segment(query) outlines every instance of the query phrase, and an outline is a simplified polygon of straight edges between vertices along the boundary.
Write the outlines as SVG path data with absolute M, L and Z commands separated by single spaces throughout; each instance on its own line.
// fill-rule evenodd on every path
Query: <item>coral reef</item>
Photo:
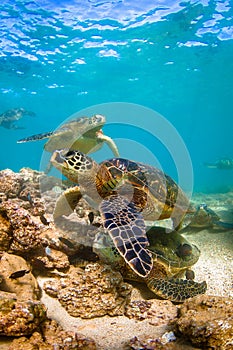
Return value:
M 22 337 L 13 341 L 8 350 L 49 350 L 60 349 L 69 350 L 73 349 L 90 350 L 96 350 L 95 342 L 91 339 L 83 336 L 74 332 L 65 331 L 53 320 L 45 320 L 40 326 L 39 330 L 33 333 L 30 338 Z
M 233 348 L 233 300 L 230 298 L 200 295 L 188 300 L 180 307 L 176 323 L 177 331 L 187 338 L 195 345 L 202 348 L 209 348 L 214 349 L 229 350 Z
M 18 174 L 8 169 L 0 171 L 0 335 L 9 338 L 16 337 L 9 346 L 7 350 L 52 350 L 56 347 L 62 349 L 105 350 L 110 348 L 111 339 L 115 341 L 115 349 L 174 349 L 194 349 L 193 347 L 229 350 L 233 348 L 233 320 L 232 316 L 233 298 L 203 295 L 188 299 L 183 304 L 178 306 L 169 301 L 154 299 L 154 295 L 146 288 L 134 282 L 130 284 L 124 282 L 120 272 L 113 271 L 111 266 L 103 264 L 92 250 L 92 244 L 100 225 L 100 219 L 98 212 L 91 210 L 86 202 L 81 200 L 74 214 L 61 217 L 54 225 L 52 214 L 56 200 L 65 187 L 58 179 L 24 167 Z M 227 253 L 218 253 L 224 241 L 216 236 L 211 241 L 217 242 L 211 250 L 217 261 L 223 254 L 225 259 L 225 272 L 230 266 L 231 250 Z M 199 264 L 199 269 L 203 267 L 203 277 L 210 273 L 209 258 L 206 254 L 207 244 L 203 250 L 205 259 Z M 106 329 L 105 339 L 100 343 L 102 328 Z M 208 232 L 205 231 L 206 238 L 202 233 L 200 243 L 205 238 L 209 244 Z M 84 335 L 75 334 L 71 329 L 79 329 Z M 58 321 L 62 326 L 53 320 L 47 318 L 47 314 Z M 65 315 L 63 324 L 58 313 Z M 124 338 L 115 340 L 117 333 L 120 338 L 125 331 Z M 232 234 L 228 233 L 229 242 L 232 242 Z M 213 280 L 216 287 L 216 273 Z M 72 324 L 68 322 L 71 317 Z M 40 289 L 43 285 L 44 291 Z
M 45 290 L 50 296 L 57 297 L 60 302 L 70 315 L 77 317 L 89 318 L 107 315 L 114 316 L 124 314 L 125 308 L 130 298 L 131 288 L 128 284 L 123 282 L 121 274 L 112 270 L 109 266 L 103 266 L 96 263 L 94 264 L 88 264 L 84 270 L 80 268 L 71 267 L 66 277 L 45 282 L 44 287 Z
M 30 335 L 33 331 L 37 329 L 38 325 L 46 318 L 46 308 L 41 302 L 31 301 L 18 301 L 13 298 L 0 298 L 0 335 L 13 336 Z
M 0 236 L 0 250 L 7 251 L 19 254 L 24 254 L 36 248 L 42 244 L 40 235 L 47 226 L 42 223 L 41 220 L 45 213 L 43 200 L 42 200 L 40 195 L 39 180 L 42 175 L 40 172 L 33 171 L 30 169 L 24 168 L 18 174 L 8 169 L 4 170 L 0 172 Z
M 151 324 L 157 326 L 168 323 L 169 321 L 174 319 L 177 315 L 177 307 L 171 302 L 167 300 L 161 300 L 154 299 L 150 300 L 138 300 L 132 301 L 127 305 L 125 315 L 129 317 L 129 318 L 133 318 L 139 320 L 149 319 Z
M 132 350 L 178 350 L 182 349 L 181 344 L 178 344 L 173 341 L 176 340 L 175 336 L 173 332 L 167 332 L 162 336 L 157 338 L 147 337 L 140 338 L 136 337 L 132 338 L 129 343 L 129 348 Z
M 23 253 L 31 250 L 37 248 L 41 243 L 40 236 L 40 225 L 32 219 L 28 211 L 22 208 L 16 203 L 11 200 L 9 200 L 0 204 L 0 213 L 4 219 L 8 221 L 10 225 L 7 232 L 8 236 L 9 251 L 12 252 Z M 6 230 L 3 231 L 6 232 Z
M 66 271 L 69 268 L 70 264 L 67 255 L 61 251 L 56 250 L 47 246 L 43 249 L 39 249 L 32 254 L 29 255 L 30 260 L 31 264 L 33 267 L 34 271 L 40 274 L 43 272 L 47 274 L 56 270 Z

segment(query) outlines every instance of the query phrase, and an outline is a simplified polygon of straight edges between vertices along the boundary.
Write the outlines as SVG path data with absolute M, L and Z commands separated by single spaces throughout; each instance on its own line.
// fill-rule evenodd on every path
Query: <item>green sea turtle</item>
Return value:
M 103 134 L 102 128 L 106 121 L 105 116 L 97 114 L 90 117 L 81 117 L 73 119 L 65 123 L 61 127 L 54 131 L 34 135 L 18 140 L 17 143 L 21 143 L 46 139 L 50 139 L 44 144 L 44 149 L 49 152 L 53 152 L 55 150 L 59 148 L 68 148 L 72 150 L 80 150 L 86 154 L 92 153 L 98 150 L 106 143 L 113 152 L 114 156 L 118 157 L 119 153 L 118 149 L 114 141 L 108 136 Z M 52 166 L 50 162 L 45 170 L 45 174 L 50 172 Z
M 50 139 L 44 144 L 44 149 L 49 152 L 53 152 L 55 150 L 59 148 L 68 148 L 72 150 L 80 150 L 86 154 L 94 152 L 100 149 L 105 142 L 109 146 L 115 156 L 118 157 L 119 153 L 116 145 L 110 137 L 103 134 L 102 130 L 101 130 L 106 121 L 103 115 L 96 114 L 91 117 L 81 117 L 70 120 L 54 131 L 34 135 L 18 140 L 17 143 L 21 143 L 46 139 Z
M 15 108 L 13 109 L 7 110 L 7 111 L 1 114 L 0 115 L 0 126 L 1 126 L 8 129 L 23 129 L 23 127 L 17 126 L 15 125 L 15 121 L 19 120 L 20 119 L 24 116 L 27 115 L 31 116 L 35 116 L 35 113 L 30 111 L 28 111 L 23 108 Z
M 233 160 L 232 158 L 224 157 L 213 163 L 204 163 L 205 166 L 209 168 L 214 168 L 222 170 L 229 170 L 233 169 Z
M 174 231 L 168 232 L 164 228 L 152 227 L 147 233 L 149 244 L 148 248 L 152 254 L 153 262 L 153 267 L 149 275 L 145 278 L 140 277 L 131 270 L 114 246 L 109 236 L 101 232 L 98 233 L 93 244 L 93 249 L 103 262 L 110 265 L 115 269 L 119 270 L 125 279 L 146 283 L 149 289 L 158 296 L 176 302 L 182 302 L 186 299 L 196 295 L 205 293 L 207 286 L 205 281 L 200 283 L 193 281 L 194 273 L 190 268 L 197 262 L 200 255 L 200 250 L 194 245 L 189 243 L 181 234 Z M 186 279 L 181 278 L 185 275 Z
M 147 238 L 146 231 L 145 220 L 160 220 L 172 217 L 175 226 L 177 226 L 189 207 L 189 201 L 185 194 L 171 178 L 160 170 L 154 167 L 122 158 L 115 158 L 104 161 L 99 164 L 79 151 L 69 150 L 56 150 L 51 157 L 51 163 L 68 178 L 79 185 L 68 189 L 58 198 L 54 212 L 54 218 L 55 222 L 64 215 L 68 215 L 72 213 L 81 197 L 87 200 L 93 207 L 97 206 L 101 214 L 103 225 L 106 231 L 110 236 L 119 252 L 134 271 L 140 276 L 145 277 L 150 273 L 153 265 L 153 260 L 151 252 L 147 248 L 149 243 Z
M 189 227 L 197 229 L 201 229 L 215 227 L 215 226 L 220 227 L 226 229 L 233 229 L 233 223 L 223 222 L 217 214 L 204 203 L 202 203 L 197 207 L 196 212 L 192 215 L 191 216 L 189 224 L 185 227 L 189 228 Z

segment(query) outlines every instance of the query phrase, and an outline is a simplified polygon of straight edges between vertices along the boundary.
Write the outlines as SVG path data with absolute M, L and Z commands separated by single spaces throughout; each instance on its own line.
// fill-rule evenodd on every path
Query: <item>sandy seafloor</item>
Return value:
M 95 340 L 99 350 L 117 350 L 130 349 L 124 345 L 135 336 L 139 337 L 145 335 L 153 339 L 162 335 L 165 331 L 165 326 L 154 326 L 147 320 L 139 321 L 122 316 L 114 317 L 107 316 L 88 320 L 72 317 L 62 308 L 57 300 L 50 297 L 45 293 L 43 293 L 42 301 L 47 305 L 48 316 L 54 319 L 60 323 L 64 329 L 75 331 L 91 337 Z M 207 294 L 212 295 L 233 297 L 233 230 L 224 230 L 220 228 L 214 228 L 212 229 L 204 229 L 197 232 L 191 231 L 184 234 L 189 241 L 197 245 L 201 250 L 201 255 L 199 260 L 196 264 L 193 269 L 196 275 L 195 279 L 199 281 L 206 280 L 208 285 Z M 218 214 L 224 221 L 233 222 L 233 192 L 222 194 L 195 194 L 192 199 L 195 204 L 205 203 Z M 132 291 L 135 299 L 141 298 L 140 289 L 136 288 Z M 180 348 L 186 350 L 198 348 L 183 344 Z M 5 350 L 8 348 L 6 343 L 0 342 L 0 349 Z M 39 283 L 43 286 L 43 279 L 39 279 Z M 148 298 L 153 297 L 149 291 Z M 143 294 L 145 296 L 145 289 Z

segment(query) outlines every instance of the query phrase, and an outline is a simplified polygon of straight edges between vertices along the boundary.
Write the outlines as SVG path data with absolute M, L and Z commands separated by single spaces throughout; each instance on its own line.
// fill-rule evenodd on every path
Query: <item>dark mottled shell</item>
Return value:
M 118 185 L 117 190 L 127 196 L 127 193 L 130 200 L 132 197 L 137 206 L 143 210 L 143 215 L 146 220 L 156 220 L 165 219 L 173 216 L 179 222 L 189 208 L 189 201 L 185 194 L 182 190 L 171 177 L 167 175 L 159 169 L 142 163 L 138 163 L 125 159 L 119 158 L 115 158 L 110 160 L 102 162 L 100 169 L 97 175 L 97 180 L 100 194 L 105 192 L 108 193 Z

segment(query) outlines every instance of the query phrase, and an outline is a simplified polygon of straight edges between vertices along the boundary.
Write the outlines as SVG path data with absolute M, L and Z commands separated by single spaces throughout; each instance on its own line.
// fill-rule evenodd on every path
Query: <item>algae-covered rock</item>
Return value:
M 77 333 L 73 332 L 65 331 L 53 320 L 47 320 L 41 324 L 39 331 L 34 332 L 30 338 L 22 337 L 13 341 L 8 350 L 52 350 L 59 349 L 70 350 L 74 349 L 89 350 L 96 350 L 96 346 L 94 340 Z
M 130 302 L 127 306 L 125 315 L 129 317 L 134 319 L 141 320 L 150 319 L 150 324 L 157 326 L 168 323 L 169 321 L 174 319 L 177 315 L 177 307 L 171 301 L 165 300 L 161 300 L 153 299 L 151 300 L 135 300 Z
M 225 350 L 233 349 L 233 299 L 225 297 L 201 295 L 188 300 L 182 305 L 181 304 L 176 323 L 177 330 L 195 345 L 202 348 Z
M 154 336 L 141 337 L 143 338 L 136 337 L 132 338 L 129 343 L 129 349 L 134 350 L 181 350 L 182 348 L 181 344 L 177 344 L 175 341 L 176 339 L 174 334 L 171 330 L 170 332 L 166 332 L 163 336 L 155 338 L 152 337 Z
M 33 256 L 33 253 L 30 257 L 31 264 L 32 264 L 34 268 L 38 271 L 38 273 L 46 270 L 48 274 L 51 270 L 66 270 L 69 268 L 70 264 L 68 258 L 68 256 L 64 253 L 58 250 L 53 249 L 48 247 L 44 248 L 46 249 L 37 250 Z
M 7 230 L 8 238 L 6 238 L 7 244 L 10 238 L 10 243 L 9 250 L 12 252 L 24 252 L 29 251 L 37 247 L 42 243 L 39 236 L 41 232 L 39 224 L 32 218 L 30 214 L 27 210 L 20 207 L 17 203 L 12 200 L 9 200 L 0 204 L 0 214 L 5 220 L 9 222 L 9 229 Z
M 78 317 L 89 318 L 107 315 L 114 316 L 119 315 L 123 315 L 125 311 L 125 307 L 129 300 L 131 292 L 131 287 L 126 283 L 124 283 L 120 273 L 114 271 L 108 266 L 95 263 L 96 264 L 88 264 L 84 269 L 71 267 L 67 274 L 67 277 L 48 281 L 44 284 L 44 289 L 50 296 L 57 297 L 61 304 L 71 316 Z
M 18 197 L 19 194 L 22 187 L 23 181 L 23 177 L 18 173 L 16 173 L 9 169 L 5 169 L 5 170 L 0 171 L 0 193 L 4 193 L 5 197 L 5 199 Z
M 29 335 L 33 333 L 37 328 L 42 321 L 46 319 L 46 308 L 42 303 L 34 301 L 18 301 L 12 298 L 0 298 L 0 335 L 9 336 L 14 336 Z
M 5 253 L 2 254 L 0 262 L 0 274 L 1 278 L 0 289 L 4 291 L 17 294 L 17 300 L 37 300 L 39 296 L 39 287 L 36 279 L 30 271 L 30 267 L 26 261 L 22 257 L 11 254 Z

